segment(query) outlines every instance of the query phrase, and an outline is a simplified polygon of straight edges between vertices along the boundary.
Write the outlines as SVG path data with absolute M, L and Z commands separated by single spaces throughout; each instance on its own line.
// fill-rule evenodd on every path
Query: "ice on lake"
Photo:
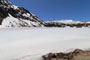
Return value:
M 41 60 L 41 56 L 50 52 L 65 52 L 75 49 L 79 48 L 80 49 L 85 49 L 90 48 L 90 29 L 88 28 L 0 28 L 0 60 Z

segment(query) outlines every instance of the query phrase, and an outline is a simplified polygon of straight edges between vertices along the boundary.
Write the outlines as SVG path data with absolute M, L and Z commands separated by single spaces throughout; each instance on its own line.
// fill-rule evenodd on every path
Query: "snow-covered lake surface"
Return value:
M 90 29 L 88 28 L 0 28 L 0 60 L 41 60 L 41 56 L 50 52 L 67 52 L 71 50 L 79 48 L 81 49 L 85 49 L 90 48 Z

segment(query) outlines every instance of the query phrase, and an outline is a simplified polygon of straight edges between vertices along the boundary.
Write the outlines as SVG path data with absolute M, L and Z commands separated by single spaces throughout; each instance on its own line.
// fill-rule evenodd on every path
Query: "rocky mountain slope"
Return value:
M 14 5 L 9 2 L 7 1 L 9 0 L 0 0 L 0 27 L 35 27 L 39 26 L 37 27 L 42 26 L 42 21 L 36 16 L 27 10 L 22 7 L 19 7 Z
M 71 27 L 80 27 L 78 28 L 85 27 L 89 27 L 90 25 L 90 21 L 88 22 L 82 22 L 78 21 L 66 20 L 55 21 L 41 22 L 43 21 L 36 16 L 27 10 L 25 8 L 16 6 L 9 2 L 7 1 L 9 0 L 0 0 L 0 27 L 39 27 L 43 26 L 48 27 L 68 27 L 66 26 Z
M 77 21 L 69 20 L 59 20 L 61 21 L 57 20 L 59 21 L 49 21 L 44 23 L 44 26 L 49 27 L 79 27 L 77 28 L 85 27 L 89 27 L 90 25 L 90 21 L 86 22 Z

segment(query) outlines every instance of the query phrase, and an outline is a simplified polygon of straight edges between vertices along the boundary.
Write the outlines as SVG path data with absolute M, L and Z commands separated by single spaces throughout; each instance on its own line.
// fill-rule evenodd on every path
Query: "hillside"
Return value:
M 0 0 L 0 27 L 38 27 L 42 26 L 42 21 L 36 16 L 27 10 L 25 8 L 14 5 L 11 3 L 7 1 L 9 0 Z

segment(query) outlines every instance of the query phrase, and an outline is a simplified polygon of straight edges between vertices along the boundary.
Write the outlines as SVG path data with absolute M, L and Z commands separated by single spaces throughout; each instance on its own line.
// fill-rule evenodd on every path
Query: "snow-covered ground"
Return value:
M 0 28 L 0 60 L 41 60 L 41 56 L 50 52 L 67 52 L 69 51 L 77 48 L 84 49 L 90 48 L 90 29 L 88 28 Z

